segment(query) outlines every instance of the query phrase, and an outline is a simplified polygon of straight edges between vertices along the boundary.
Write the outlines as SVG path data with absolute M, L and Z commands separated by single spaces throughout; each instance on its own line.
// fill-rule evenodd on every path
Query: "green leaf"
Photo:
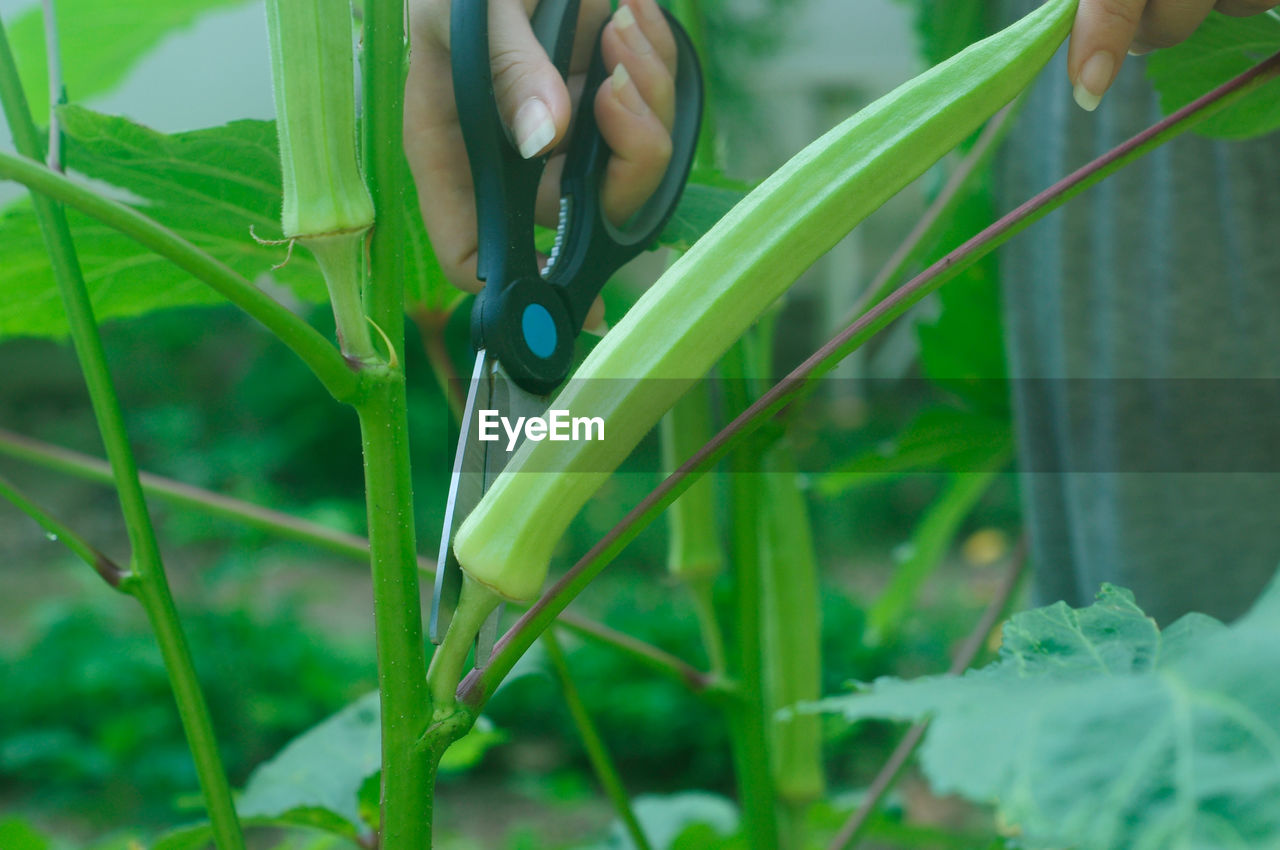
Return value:
M 246 828 L 271 828 L 302 829 L 307 831 L 300 833 L 313 838 L 306 846 L 325 847 L 335 846 L 352 847 L 357 839 L 348 827 L 341 831 L 328 830 L 318 834 L 313 829 L 314 825 L 308 822 L 305 817 L 299 818 L 287 814 L 279 817 L 240 817 L 241 825 Z M 210 823 L 205 821 L 176 828 L 164 834 L 151 846 L 151 850 L 206 850 L 213 846 L 214 834 Z M 342 844 L 332 844 L 325 838 L 340 839 Z M 295 845 L 272 845 L 278 847 Z
M 915 327 L 919 343 L 921 369 L 929 379 L 979 409 L 995 416 L 1007 417 L 1009 408 L 997 262 L 994 253 L 974 264 L 936 294 L 942 309 L 935 321 L 917 323 Z M 985 167 L 969 181 L 952 209 L 940 224 L 940 232 L 921 264 L 926 267 L 942 258 L 995 220 L 995 208 L 990 167 Z
M 1192 37 L 1177 46 L 1155 52 L 1146 58 L 1147 74 L 1159 92 L 1161 108 L 1166 113 L 1171 113 L 1280 50 L 1280 20 L 1273 13 L 1245 18 L 1231 17 L 1212 11 Z M 1280 127 L 1280 86 L 1274 80 L 1229 108 L 1197 125 L 1193 132 L 1217 138 L 1242 139 L 1268 133 Z
M 722 841 L 736 832 L 739 820 L 737 807 L 728 799 L 708 792 L 690 791 L 667 795 L 642 795 L 634 799 L 632 807 L 637 820 L 654 850 L 690 850 L 695 847 L 722 847 Z M 634 850 L 635 846 L 621 823 L 615 820 L 607 846 L 611 850 Z
M 7 850 L 49 850 L 49 840 L 39 833 L 25 821 L 16 817 L 5 817 L 0 820 L 0 848 Z
M 475 767 L 489 750 L 509 740 L 509 734 L 503 730 L 496 729 L 488 718 L 481 716 L 468 733 L 449 747 L 442 756 L 438 769 L 444 773 L 460 773 Z
M 292 823 L 303 824 L 350 836 L 369 831 L 359 815 L 358 795 L 366 778 L 378 771 L 380 763 L 380 712 L 377 692 L 371 692 L 293 740 L 277 755 L 257 768 L 250 777 L 237 808 L 243 816 L 279 818 L 287 815 Z
M 107 91 L 120 82 L 141 58 L 171 31 L 189 26 L 203 13 L 216 8 L 243 4 L 244 0 L 132 0 L 124 4 L 114 0 L 58 0 L 56 5 L 63 81 L 68 95 L 79 102 Z M 39 4 L 35 4 L 17 16 L 6 28 L 32 112 L 41 123 L 46 123 L 49 107 L 44 33 Z
M 120 118 L 67 106 L 59 110 L 66 129 L 65 160 L 72 171 L 109 184 L 148 214 L 252 280 L 266 273 L 304 301 L 321 302 L 328 298 L 314 261 L 305 251 L 297 251 L 286 266 L 270 271 L 286 257 L 286 247 L 261 245 L 249 234 L 250 225 L 261 238 L 279 238 L 280 173 L 273 122 L 240 121 L 219 127 L 168 136 Z M 69 210 L 73 235 L 98 320 L 128 317 L 163 308 L 226 303 L 206 285 L 105 226 Z M 0 319 L 0 338 L 19 335 L 58 337 L 67 333 L 61 303 L 30 206 L 22 203 L 0 218 Z
M 1005 451 L 1013 442 L 1009 419 L 947 407 L 937 407 L 925 410 L 891 440 L 839 464 L 831 471 L 818 477 L 815 484 L 818 492 L 828 497 L 910 473 L 948 471 L 957 473 L 979 471 L 986 468 L 994 454 Z
M 679 251 L 686 251 L 712 227 L 750 191 L 750 185 L 727 178 L 717 170 L 699 169 L 691 174 L 675 212 L 659 238 L 659 243 L 674 248 Z
M 867 614 L 867 643 L 872 645 L 883 642 L 900 628 L 923 586 L 945 559 L 963 523 L 990 487 L 1000 469 L 1008 463 L 1012 453 L 1012 446 L 1007 444 L 989 456 L 984 471 L 951 475 L 942 492 L 919 519 L 909 541 L 895 553 L 895 566 L 888 586 Z
M 406 313 L 413 316 L 424 314 L 448 315 L 465 297 L 464 292 L 453 286 L 445 277 L 426 233 L 419 206 L 416 184 L 411 179 L 404 188 L 403 194 L 405 203 L 407 228 L 406 253 Z
M 270 819 L 273 823 L 311 827 L 352 838 L 369 833 L 372 824 L 365 815 L 377 815 L 378 774 L 380 767 L 380 708 L 377 692 L 370 692 L 292 741 L 276 756 L 258 767 L 251 776 L 236 808 L 244 818 Z M 468 733 L 447 750 L 439 766 L 443 772 L 460 772 L 478 764 L 485 752 L 509 738 L 482 715 Z
M 1126 591 L 1105 585 L 1094 606 L 1074 610 L 1062 603 L 1017 615 L 1006 626 L 999 661 L 959 678 L 934 677 L 910 682 L 880 679 L 867 692 L 824 700 L 817 709 L 843 713 L 848 720 L 886 716 L 904 720 L 932 719 L 921 762 L 936 790 L 994 803 L 1007 821 L 1020 827 L 1026 846 L 1111 850 L 1115 848 L 1274 848 L 1280 841 L 1280 655 L 1280 581 L 1276 579 L 1248 615 L 1228 628 L 1200 614 L 1184 618 L 1161 633 Z
M 904 0 L 915 7 L 915 26 L 919 42 L 919 50 L 928 65 L 935 65 L 947 59 L 969 45 L 989 35 L 994 31 L 988 18 L 990 5 L 986 0 Z

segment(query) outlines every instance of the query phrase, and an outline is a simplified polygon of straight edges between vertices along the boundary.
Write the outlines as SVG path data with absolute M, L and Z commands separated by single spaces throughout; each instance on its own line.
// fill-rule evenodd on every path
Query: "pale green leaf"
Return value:
M 843 713 L 850 720 L 872 717 L 933 720 L 922 750 L 922 765 L 937 791 L 995 803 L 1004 819 L 1020 828 L 1027 847 L 1074 847 L 1083 850 L 1178 847 L 1193 850 L 1272 848 L 1280 844 L 1280 675 L 1280 581 L 1275 581 L 1248 616 L 1227 628 L 1199 614 L 1185 618 L 1161 633 L 1126 591 L 1106 586 L 1093 606 L 1076 610 L 1060 604 L 1018 615 L 1006 626 L 999 661 L 959 678 L 936 677 L 909 682 L 882 678 L 864 693 L 827 699 L 818 708 Z
M 69 170 L 111 185 L 148 214 L 251 280 L 267 274 L 304 301 L 319 302 L 326 298 L 323 282 L 311 256 L 299 249 L 285 267 L 272 271 L 286 257 L 286 247 L 261 245 L 250 235 L 250 225 L 260 238 L 279 238 L 280 175 L 273 122 L 241 121 L 219 127 L 168 136 L 120 118 L 77 107 L 60 109 L 66 132 L 65 157 Z M 102 224 L 70 211 L 69 216 L 79 257 L 98 320 L 128 317 L 162 308 L 225 303 L 221 296 L 180 269 Z M 59 297 L 30 206 L 21 203 L 0 219 L 0 331 L 0 336 L 63 336 L 67 330 Z
M 122 3 L 117 0 L 56 0 L 63 83 L 70 97 L 82 101 L 109 90 L 123 80 L 128 71 L 169 32 L 190 26 L 204 11 L 243 4 L 244 0 L 134 0 Z M 42 124 L 46 120 L 49 107 L 44 33 L 39 4 L 35 4 L 5 24 L 20 74 L 33 113 Z
M 1170 113 L 1241 73 L 1280 50 L 1280 19 L 1271 14 L 1239 18 L 1212 12 L 1190 39 L 1177 46 L 1150 54 L 1146 59 L 1148 75 L 1158 90 L 1163 111 Z M 1241 139 L 1268 133 L 1280 127 L 1280 84 L 1274 80 L 1219 114 L 1197 125 L 1194 132 L 1218 138 Z
M 280 817 L 287 814 L 298 816 L 311 825 L 333 830 L 333 818 L 342 820 L 351 832 L 367 830 L 360 817 L 358 803 L 359 791 L 366 778 L 378 771 L 380 763 L 380 714 L 377 692 L 371 692 L 293 740 L 277 755 L 257 768 L 250 777 L 236 809 L 246 817 Z

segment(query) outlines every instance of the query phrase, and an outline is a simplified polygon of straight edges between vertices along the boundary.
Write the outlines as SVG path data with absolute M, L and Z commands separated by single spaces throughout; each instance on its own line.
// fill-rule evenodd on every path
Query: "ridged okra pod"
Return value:
M 725 559 L 716 524 L 714 481 L 711 476 L 703 476 L 676 500 L 666 512 L 669 530 L 668 569 L 673 578 L 686 582 L 709 581 L 724 570 Z M 701 380 L 667 412 L 661 423 L 663 466 L 667 472 L 673 471 L 715 434 L 712 425 L 712 400 L 709 383 Z
M 370 359 L 374 355 L 361 299 L 360 271 L 363 240 L 374 219 L 373 204 L 358 165 L 351 7 L 348 0 L 267 0 L 266 8 L 283 183 L 282 227 L 285 238 L 299 242 L 313 252 L 325 277 L 343 351 L 356 359 Z
M 760 528 L 760 538 L 764 672 L 766 705 L 771 717 L 770 751 L 776 794 L 789 805 L 797 809 L 822 797 L 825 787 L 822 759 L 821 716 L 780 711 L 821 697 L 821 656 L 820 597 L 817 559 L 812 537 L 810 516 L 789 445 L 785 440 L 771 449 L 763 465 L 765 519 Z
M 574 515 L 661 416 L 808 267 L 871 212 L 923 172 L 1019 93 L 1046 64 L 1070 30 L 1077 0 L 1052 0 L 1001 32 L 975 44 L 874 102 L 801 151 L 747 196 L 657 281 L 587 358 L 551 407 L 605 419 L 606 440 L 575 442 L 526 442 L 455 536 L 455 551 L 464 570 L 499 594 L 512 599 L 532 599 L 544 581 L 553 548 Z

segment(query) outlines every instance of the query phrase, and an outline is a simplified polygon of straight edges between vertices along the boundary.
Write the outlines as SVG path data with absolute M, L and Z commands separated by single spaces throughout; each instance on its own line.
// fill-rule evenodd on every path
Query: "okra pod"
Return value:
M 741 201 L 657 281 L 587 358 L 551 407 L 605 418 L 606 440 L 526 442 L 455 535 L 454 547 L 463 570 L 500 595 L 521 601 L 534 597 L 544 582 L 553 548 L 575 514 L 664 413 L 805 270 L 871 212 L 922 173 L 1021 91 L 1041 70 L 1070 31 L 1077 0 L 1051 0 L 1005 30 L 975 44 L 874 102 L 805 148 Z
M 299 242 L 314 253 L 325 277 L 343 351 L 360 360 L 374 357 L 360 294 L 360 256 L 365 236 L 374 219 L 373 203 L 357 162 L 354 57 L 349 0 L 267 0 L 266 9 L 283 186 L 282 227 L 285 238 Z

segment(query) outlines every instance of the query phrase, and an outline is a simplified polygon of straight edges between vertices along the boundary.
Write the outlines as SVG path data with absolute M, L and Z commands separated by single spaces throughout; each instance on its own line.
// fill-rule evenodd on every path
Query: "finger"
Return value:
M 1239 17 L 1246 17 L 1262 13 L 1280 5 L 1280 0 L 1218 0 L 1215 8 L 1224 14 Z
M 677 48 L 670 26 L 655 0 L 622 0 L 619 5 L 619 12 L 623 8 L 628 8 L 637 21 L 648 42 L 652 45 L 672 76 L 677 72 Z
M 1134 40 L 1138 45 L 1150 49 L 1169 47 L 1179 43 L 1192 35 L 1213 8 L 1215 0 L 1149 0 Z
M 1068 54 L 1068 75 L 1073 87 L 1073 96 L 1079 106 L 1088 111 L 1094 111 L 1112 82 L 1140 24 L 1146 0 L 1081 0 L 1072 31 Z
M 527 159 L 549 150 L 566 133 L 571 113 L 569 93 L 563 80 L 533 33 L 525 4 L 516 0 L 490 0 L 490 46 L 494 90 L 499 112 L 520 154 Z
M 601 337 L 605 335 L 609 329 L 605 318 L 604 303 L 601 297 L 597 296 L 589 310 L 583 326 L 585 332 Z
M 616 225 L 621 226 L 652 194 L 662 180 L 672 153 L 671 136 L 658 117 L 648 106 L 631 79 L 625 64 L 618 64 L 610 78 L 598 89 L 594 105 L 600 132 L 612 151 L 601 190 L 601 201 L 604 214 Z
M 657 115 L 669 132 L 674 122 L 675 106 L 674 78 L 670 69 L 651 43 L 629 7 L 623 4 L 603 30 L 602 39 L 603 56 L 606 68 L 614 68 L 620 63 L 625 64 L 629 75 L 644 101 Z
M 412 46 L 404 102 L 404 149 L 418 190 L 421 213 L 443 272 L 453 284 L 467 291 L 478 292 L 482 284 L 476 279 L 476 216 L 472 180 L 460 130 L 452 86 L 451 65 L 447 48 L 448 2 L 414 2 L 410 7 Z

